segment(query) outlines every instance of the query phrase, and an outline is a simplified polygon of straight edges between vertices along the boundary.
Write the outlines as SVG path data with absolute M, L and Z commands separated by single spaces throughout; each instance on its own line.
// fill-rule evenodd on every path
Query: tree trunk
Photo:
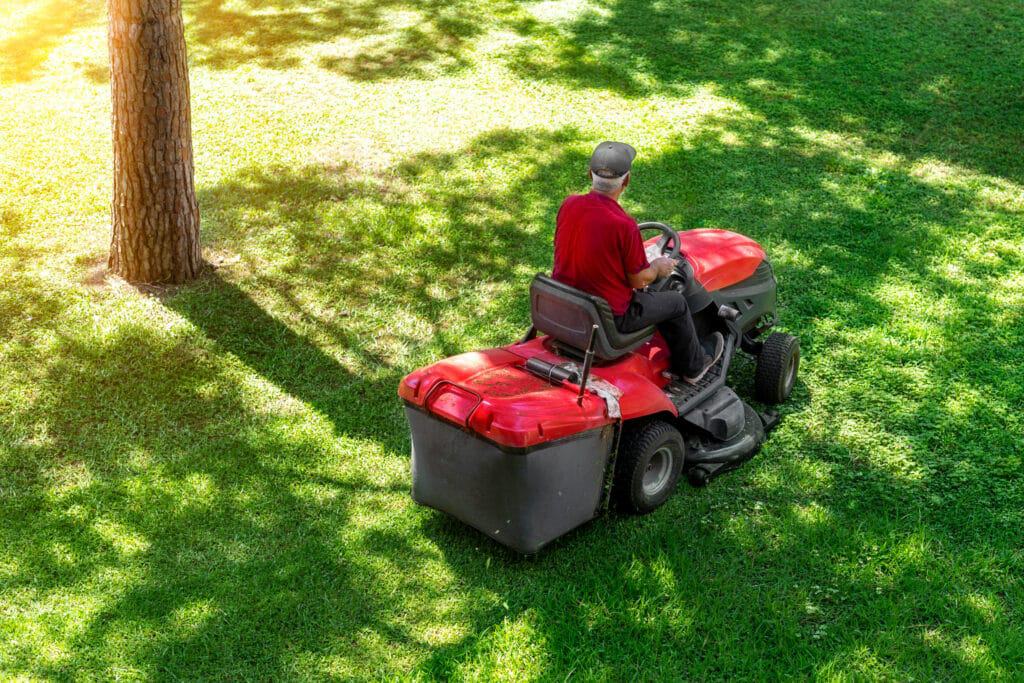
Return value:
M 200 273 L 199 214 L 194 188 L 190 114 L 190 97 L 180 0 L 108 0 L 114 166 L 112 214 L 113 233 L 108 265 L 111 271 L 132 283 L 182 283 L 195 277 Z

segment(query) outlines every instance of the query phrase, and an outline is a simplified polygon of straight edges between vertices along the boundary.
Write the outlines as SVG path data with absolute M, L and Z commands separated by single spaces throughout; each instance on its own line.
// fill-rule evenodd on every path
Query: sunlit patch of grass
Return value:
M 73 33 L 84 27 L 95 27 L 100 21 L 100 7 L 94 3 L 81 3 L 70 0 L 50 0 L 42 2 L 8 3 L 6 8 L 0 11 L 0 82 L 21 82 L 31 79 L 45 64 L 52 50 L 58 47 Z
M 479 650 L 475 657 L 460 664 L 452 674 L 459 678 L 505 681 L 538 680 L 543 678 L 549 670 L 549 663 L 546 653 L 547 645 L 542 632 L 536 629 L 536 616 L 528 610 L 513 618 L 507 617 L 487 632 L 481 639 Z

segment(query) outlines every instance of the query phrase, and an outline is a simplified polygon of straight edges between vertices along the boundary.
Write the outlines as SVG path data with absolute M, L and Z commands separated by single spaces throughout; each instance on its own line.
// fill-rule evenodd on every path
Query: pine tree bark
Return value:
M 199 213 L 194 189 L 189 84 L 180 0 L 108 0 L 114 166 L 112 214 L 112 239 L 108 269 L 132 283 L 181 283 L 196 277 L 200 273 Z

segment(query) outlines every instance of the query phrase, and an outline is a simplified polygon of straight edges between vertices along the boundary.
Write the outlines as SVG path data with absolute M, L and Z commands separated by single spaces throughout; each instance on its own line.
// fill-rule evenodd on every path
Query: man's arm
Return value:
M 635 289 L 641 289 L 649 285 L 660 277 L 666 277 L 672 273 L 676 264 L 676 260 L 666 257 L 659 257 L 650 262 L 650 266 L 634 274 L 627 274 L 627 278 L 631 287 Z
M 635 222 L 631 220 L 631 224 L 627 226 L 622 234 L 622 260 L 628 283 L 634 289 L 642 289 L 659 278 L 668 276 L 673 270 L 676 264 L 674 260 L 666 257 L 659 257 L 648 262 L 642 238 Z

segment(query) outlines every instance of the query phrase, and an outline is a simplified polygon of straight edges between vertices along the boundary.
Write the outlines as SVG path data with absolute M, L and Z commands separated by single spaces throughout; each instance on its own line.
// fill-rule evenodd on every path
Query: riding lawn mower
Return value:
M 758 243 L 734 232 L 709 228 L 678 232 L 660 222 L 641 223 L 641 231 L 658 230 L 661 234 L 644 242 L 649 257 L 665 255 L 679 260 L 674 272 L 649 286 L 656 291 L 676 290 L 686 298 L 702 344 L 717 330 L 726 338 L 721 359 L 694 385 L 669 375 L 669 349 L 654 327 L 628 333 L 618 331 L 608 302 L 538 273 L 530 284 L 531 326 L 521 341 L 502 347 L 457 355 L 408 374 L 398 386 L 411 429 L 413 496 L 418 503 L 443 511 L 521 553 L 530 554 L 611 507 L 645 515 L 667 501 L 682 476 L 697 487 L 751 459 L 779 418 L 775 411 L 757 412 L 727 385 L 728 372 L 737 349 L 756 358 L 754 396 L 767 406 L 787 400 L 795 382 L 800 358 L 799 339 L 770 329 L 777 324 L 775 275 Z

